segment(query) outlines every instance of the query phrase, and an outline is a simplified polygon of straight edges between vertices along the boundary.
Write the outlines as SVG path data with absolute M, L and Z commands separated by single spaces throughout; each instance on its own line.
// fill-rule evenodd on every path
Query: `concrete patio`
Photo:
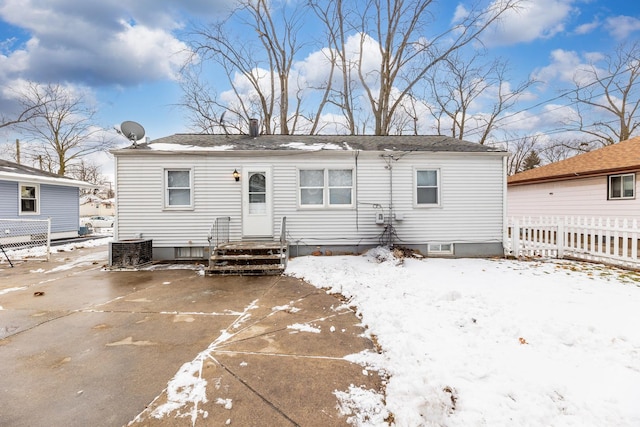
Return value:
M 350 384 L 380 391 L 383 381 L 378 374 L 348 361 L 343 357 L 366 350 L 375 351 L 353 311 L 336 298 L 297 279 L 284 276 L 203 276 L 197 268 L 183 269 L 155 266 L 139 271 L 106 271 L 107 246 L 54 254 L 50 262 L 30 261 L 17 263 L 14 269 L 5 262 L 0 265 L 0 360 L 3 375 L 0 391 L 0 426 L 109 426 L 132 425 L 148 426 L 225 425 L 254 426 L 347 426 L 347 416 L 340 413 L 335 391 L 348 391 Z

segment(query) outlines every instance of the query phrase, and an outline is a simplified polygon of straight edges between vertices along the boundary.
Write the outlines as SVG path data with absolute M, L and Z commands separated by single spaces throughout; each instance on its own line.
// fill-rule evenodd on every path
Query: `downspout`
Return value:
M 389 171 L 389 183 L 390 193 L 389 208 L 389 212 L 388 225 L 392 225 L 394 213 L 393 215 L 393 168 L 391 163 L 390 161 L 388 165 Z M 391 238 L 390 244 L 394 244 Z M 394 160 L 393 157 L 390 157 L 391 160 Z
M 358 198 L 358 162 L 359 150 L 356 150 L 355 153 L 355 192 L 354 196 L 356 218 L 356 231 L 359 231 L 359 219 Z
M 503 241 L 503 252 L 506 257 L 507 254 L 508 227 L 507 218 L 507 160 L 508 156 L 503 156 L 503 192 L 502 207 Z
M 386 165 L 385 167 L 389 170 L 389 214 L 386 223 L 386 228 L 390 231 L 388 244 L 393 245 L 393 209 L 393 170 L 392 161 L 398 160 L 392 154 L 388 155 L 383 155 L 379 155 L 385 161 Z
M 119 216 L 119 211 L 120 205 L 118 197 L 119 197 L 118 184 L 117 180 L 118 178 L 118 157 L 116 154 L 114 157 L 114 185 L 115 193 L 114 197 L 115 203 L 115 213 L 116 213 L 114 222 L 113 241 L 118 241 L 119 239 L 118 235 L 119 235 L 118 231 L 119 227 L 118 225 L 120 214 Z

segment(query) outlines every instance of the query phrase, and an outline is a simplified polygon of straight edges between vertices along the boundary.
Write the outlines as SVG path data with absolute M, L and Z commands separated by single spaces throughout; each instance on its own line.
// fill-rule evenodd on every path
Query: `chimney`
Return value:
M 254 118 L 250 118 L 252 119 L 249 119 L 249 135 L 254 138 L 259 136 L 259 120 Z

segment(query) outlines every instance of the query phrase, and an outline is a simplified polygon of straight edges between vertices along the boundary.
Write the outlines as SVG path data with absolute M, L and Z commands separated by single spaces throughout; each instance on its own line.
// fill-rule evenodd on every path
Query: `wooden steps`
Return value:
M 278 241 L 243 241 L 239 242 L 232 242 L 220 244 L 214 248 L 209 263 L 209 267 L 204 271 L 208 275 L 278 275 L 285 271 L 288 255 L 288 244 L 282 244 Z

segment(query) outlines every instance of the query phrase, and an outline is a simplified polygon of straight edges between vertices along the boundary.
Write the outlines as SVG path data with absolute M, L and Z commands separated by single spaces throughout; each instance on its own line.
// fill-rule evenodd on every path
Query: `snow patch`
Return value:
M 23 290 L 27 289 L 27 286 L 24 286 L 20 287 L 14 287 L 1 290 L 0 291 L 0 295 L 3 295 L 11 292 Z
M 291 329 L 295 331 L 305 332 L 316 333 L 321 333 L 321 329 L 312 326 L 308 324 L 303 324 L 298 323 L 287 326 L 287 329 Z

